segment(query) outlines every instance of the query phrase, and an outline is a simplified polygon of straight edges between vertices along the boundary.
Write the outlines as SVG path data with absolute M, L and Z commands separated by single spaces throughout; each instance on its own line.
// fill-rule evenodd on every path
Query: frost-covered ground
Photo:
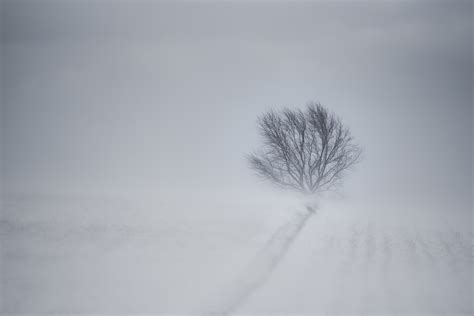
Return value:
M 245 284 L 257 278 L 262 271 L 252 271 L 254 259 L 266 251 L 265 246 L 279 227 L 291 221 L 300 206 L 298 201 L 288 197 L 248 199 L 241 196 L 209 197 L 191 196 L 147 199 L 100 196 L 13 195 L 4 197 L 3 216 L 1 222 L 2 298 L 3 310 L 9 313 L 123 313 L 204 314 L 232 309 L 234 313 L 265 315 L 277 313 L 317 315 L 322 314 L 416 314 L 451 315 L 472 313 L 473 237 L 470 224 L 462 225 L 451 216 L 426 212 L 401 216 L 394 211 L 383 216 L 379 213 L 359 211 L 347 203 L 321 205 L 319 213 L 311 217 L 281 262 L 263 284 L 246 288 Z M 250 290 L 248 297 L 241 292 Z

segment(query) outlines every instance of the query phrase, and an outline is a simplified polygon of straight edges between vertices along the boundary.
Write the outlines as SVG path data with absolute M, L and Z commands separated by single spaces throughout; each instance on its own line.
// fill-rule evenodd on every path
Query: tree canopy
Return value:
M 263 145 L 260 151 L 250 154 L 248 158 L 251 167 L 261 177 L 281 187 L 300 191 L 306 194 L 312 194 L 330 189 L 339 183 L 345 171 L 359 161 L 361 149 L 354 141 L 349 129 L 343 125 L 339 117 L 329 111 L 319 103 L 309 103 L 304 111 L 299 109 L 285 109 L 281 111 L 272 110 L 262 115 L 258 120 L 258 125 L 263 141 Z

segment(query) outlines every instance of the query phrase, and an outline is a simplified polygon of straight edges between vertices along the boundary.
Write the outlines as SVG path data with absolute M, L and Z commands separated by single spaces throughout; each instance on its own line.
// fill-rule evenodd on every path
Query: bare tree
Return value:
M 280 112 L 270 111 L 262 115 L 258 120 L 258 125 L 264 141 L 262 150 L 249 156 L 249 163 L 259 176 L 281 187 L 297 190 L 306 194 L 313 194 L 330 189 L 339 183 L 345 171 L 359 160 L 361 149 L 354 141 L 349 129 L 343 125 L 340 119 L 334 114 L 330 112 L 319 103 L 309 103 L 304 111 L 287 109 Z
M 286 109 L 280 112 L 270 111 L 262 115 L 258 120 L 258 125 L 264 142 L 261 150 L 248 156 L 250 164 L 259 176 L 281 187 L 299 191 L 307 195 L 313 195 L 319 192 L 330 189 L 339 183 L 347 169 L 354 165 L 360 159 L 361 149 L 354 141 L 348 128 L 343 125 L 338 117 L 318 103 L 309 103 L 304 111 Z M 298 212 L 295 218 L 278 229 L 253 261 L 246 272 L 247 276 L 242 277 L 237 287 L 237 295 L 232 302 L 223 308 L 224 314 L 230 313 L 240 307 L 255 290 L 266 282 L 308 220 L 316 212 L 312 203 L 306 206 L 307 212 Z

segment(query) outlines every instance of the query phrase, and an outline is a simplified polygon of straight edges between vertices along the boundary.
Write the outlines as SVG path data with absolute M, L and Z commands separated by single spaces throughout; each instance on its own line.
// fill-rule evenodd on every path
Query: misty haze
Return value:
M 472 315 L 474 271 L 473 197 L 473 2 L 468 0 L 440 1 L 132 1 L 0 0 L 1 15 L 0 232 L 0 315 L 118 315 Z

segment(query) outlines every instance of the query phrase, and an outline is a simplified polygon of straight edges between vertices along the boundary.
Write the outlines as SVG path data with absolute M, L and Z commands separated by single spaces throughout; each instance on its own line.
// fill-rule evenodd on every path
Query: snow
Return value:
M 362 212 L 348 202 L 323 204 L 315 215 L 311 216 L 292 243 L 286 237 L 299 229 L 297 220 L 302 208 L 299 200 L 285 196 L 274 197 L 226 196 L 185 196 L 157 195 L 152 198 L 104 196 L 13 195 L 4 197 L 3 216 L 1 221 L 3 309 L 8 314 L 20 313 L 155 314 L 197 314 L 224 313 L 266 315 L 275 313 L 308 315 L 331 314 L 425 314 L 448 315 L 472 313 L 473 238 L 472 231 L 447 213 L 445 217 L 427 212 L 405 217 L 389 213 L 384 216 L 377 216 L 370 212 Z M 285 245 L 284 239 L 289 245 L 288 251 L 281 259 L 278 254 Z
M 429 229 L 415 229 L 404 226 L 394 226 L 368 221 L 354 221 L 347 223 L 333 222 L 322 216 L 313 218 L 264 287 L 254 295 L 241 310 L 242 313 L 268 314 L 273 313 L 327 314 L 396 315 L 443 315 L 472 314 L 472 278 L 473 268 L 472 233 L 435 228 Z

